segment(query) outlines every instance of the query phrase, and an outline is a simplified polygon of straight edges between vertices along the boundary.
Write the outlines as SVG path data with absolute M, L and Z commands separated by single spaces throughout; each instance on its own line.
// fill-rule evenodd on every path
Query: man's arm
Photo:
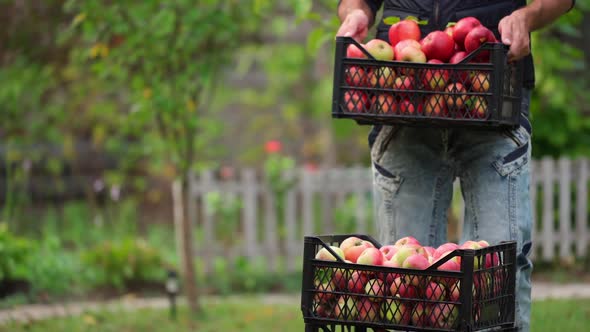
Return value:
M 337 33 L 337 36 L 349 36 L 361 43 L 367 36 L 368 30 L 373 24 L 375 20 L 375 15 L 384 0 L 340 0 L 338 7 L 338 15 L 342 23 L 342 24 Z
M 558 18 L 570 10 L 573 6 L 575 0 L 535 0 L 529 4 L 515 11 L 510 15 L 503 18 L 500 22 L 498 27 L 502 38 L 503 43 L 510 46 L 509 56 L 511 60 L 516 60 L 522 58 L 530 53 L 530 46 L 529 33 L 542 28 L 552 23 Z

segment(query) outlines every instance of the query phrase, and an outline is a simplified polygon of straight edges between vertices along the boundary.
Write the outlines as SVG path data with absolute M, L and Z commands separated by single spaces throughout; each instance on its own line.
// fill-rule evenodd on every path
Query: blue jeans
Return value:
M 520 127 L 512 130 L 486 131 L 475 129 L 442 129 L 401 126 L 383 126 L 371 147 L 375 203 L 378 237 L 381 243 L 393 243 L 397 239 L 410 235 L 415 237 L 424 245 L 437 246 L 447 241 L 447 211 L 451 203 L 454 179 L 459 178 L 465 203 L 465 217 L 461 241 L 483 239 L 492 244 L 507 240 L 517 240 L 516 323 L 519 331 L 529 331 L 531 299 L 531 280 L 532 264 L 528 256 L 531 246 L 532 213 L 529 193 L 531 149 L 531 127 L 528 118 L 530 99 L 530 90 L 524 90 L 522 104 L 524 111 Z

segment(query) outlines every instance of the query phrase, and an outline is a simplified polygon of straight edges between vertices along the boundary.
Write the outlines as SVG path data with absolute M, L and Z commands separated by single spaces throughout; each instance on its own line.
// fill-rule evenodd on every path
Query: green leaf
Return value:
M 446 25 L 447 29 L 448 27 L 452 27 L 456 25 L 456 22 L 450 22 Z
M 417 21 L 418 25 L 426 25 L 428 24 L 428 20 L 421 20 Z
M 400 17 L 391 16 L 386 18 L 385 19 L 384 17 L 383 22 L 388 25 L 392 25 L 397 23 L 401 21 Z
M 403 20 L 410 20 L 418 22 L 419 20 L 417 17 L 413 16 L 408 16 Z

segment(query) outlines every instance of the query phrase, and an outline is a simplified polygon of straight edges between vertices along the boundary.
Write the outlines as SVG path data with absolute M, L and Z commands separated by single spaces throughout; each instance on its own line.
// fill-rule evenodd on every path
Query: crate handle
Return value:
M 361 46 L 361 44 L 357 42 L 354 38 L 350 37 L 349 37 L 340 36 L 336 37 L 336 42 L 339 43 L 348 44 L 347 48 L 350 44 L 353 44 L 359 48 L 370 60 L 376 60 L 365 48 Z
M 457 254 L 461 251 L 472 250 L 473 252 L 473 249 L 456 249 L 454 250 L 438 260 L 427 268 L 425 269 L 428 271 L 433 271 L 438 269 L 438 267 L 442 265 L 451 259 L 460 255 Z
M 459 62 L 456 64 L 467 64 L 467 62 L 471 60 L 484 49 L 487 49 L 491 51 L 497 46 L 495 45 L 501 45 L 503 49 L 504 52 L 507 53 L 509 49 L 510 46 L 502 43 L 496 42 L 486 42 L 478 47 L 478 48 L 471 52 L 464 58 Z

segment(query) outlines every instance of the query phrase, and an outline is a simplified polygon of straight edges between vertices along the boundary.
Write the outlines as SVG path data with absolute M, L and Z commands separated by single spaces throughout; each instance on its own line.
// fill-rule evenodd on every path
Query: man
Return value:
M 342 0 L 337 8 L 342 24 L 336 35 L 353 37 L 358 41 L 364 41 L 380 7 L 384 5 L 383 17 L 396 16 L 400 17 L 415 16 L 429 23 L 422 27 L 423 36 L 434 30 L 443 30 L 448 22 L 455 22 L 463 17 L 474 16 L 494 32 L 509 49 L 509 60 L 523 60 L 525 67 L 524 91 L 522 100 L 523 114 L 520 128 L 508 131 L 480 131 L 465 129 L 444 129 L 397 126 L 375 126 L 369 138 L 373 171 L 377 222 L 381 243 L 389 243 L 401 237 L 411 235 L 425 245 L 436 246 L 447 241 L 446 214 L 452 198 L 452 185 L 455 178 L 459 177 L 465 204 L 465 218 L 462 239 L 484 239 L 493 244 L 506 240 L 517 240 L 516 325 L 519 331 L 529 331 L 531 298 L 531 277 L 532 265 L 528 257 L 531 246 L 532 215 L 529 192 L 529 173 L 531 127 L 528 118 L 530 91 L 534 86 L 534 71 L 530 48 L 530 32 L 548 25 L 572 8 L 575 0 L 533 0 L 528 6 L 525 0 L 445 0 Z M 377 38 L 388 40 L 388 26 L 381 21 L 377 28 Z

